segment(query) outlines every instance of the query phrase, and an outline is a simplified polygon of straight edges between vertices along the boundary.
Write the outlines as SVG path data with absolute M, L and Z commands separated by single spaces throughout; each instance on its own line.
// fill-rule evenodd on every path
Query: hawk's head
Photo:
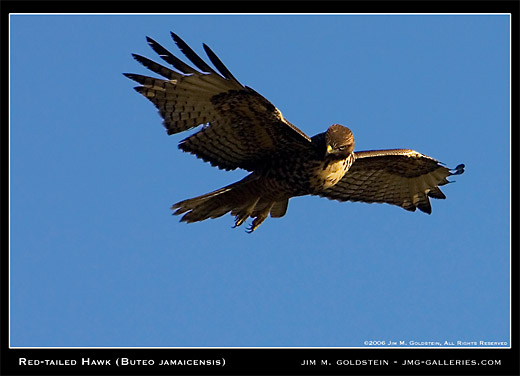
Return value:
M 349 128 L 342 126 L 338 124 L 334 124 L 328 128 L 325 134 L 326 151 L 326 155 L 341 159 L 345 158 L 353 152 L 354 148 L 354 139 L 353 134 Z

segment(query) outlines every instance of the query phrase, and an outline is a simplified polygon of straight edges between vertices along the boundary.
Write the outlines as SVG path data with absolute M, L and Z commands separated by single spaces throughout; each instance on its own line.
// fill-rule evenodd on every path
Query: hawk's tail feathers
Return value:
M 248 232 L 252 232 L 266 219 L 269 214 L 273 217 L 281 217 L 286 214 L 288 200 L 275 201 L 262 197 L 265 192 L 262 178 L 254 178 L 246 177 L 245 179 L 212 192 L 174 204 L 170 209 L 175 210 L 174 215 L 184 214 L 180 221 L 189 223 L 201 221 L 211 218 L 217 218 L 229 212 L 235 216 L 235 227 L 240 226 L 250 217 L 254 219 L 251 225 L 248 229 Z

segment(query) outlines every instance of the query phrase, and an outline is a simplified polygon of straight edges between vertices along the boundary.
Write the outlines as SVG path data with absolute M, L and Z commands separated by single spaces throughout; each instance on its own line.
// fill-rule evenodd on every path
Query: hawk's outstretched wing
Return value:
M 320 196 L 341 201 L 358 201 L 370 203 L 386 203 L 400 206 L 406 210 L 413 211 L 417 208 L 426 213 L 431 214 L 431 206 L 428 197 L 440 199 L 446 198 L 438 187 L 448 183 L 447 177 L 451 175 L 457 175 L 464 172 L 464 165 L 459 165 L 453 170 L 444 167 L 436 160 L 412 150 L 402 149 L 389 150 L 365 151 L 355 153 L 355 161 L 350 169 L 340 181 L 332 187 L 323 191 Z
M 279 160 L 289 153 L 304 152 L 311 149 L 311 141 L 304 133 L 284 119 L 280 111 L 266 99 L 251 88 L 241 85 L 211 50 L 203 44 L 205 52 L 220 74 L 203 61 L 186 43 L 175 34 L 171 33 L 173 40 L 184 54 L 201 72 L 184 63 L 152 39 L 147 37 L 148 43 L 161 58 L 174 67 L 176 71 L 160 65 L 142 56 L 133 54 L 136 60 L 154 72 L 166 78 L 166 80 L 134 74 L 124 74 L 129 78 L 141 84 L 136 90 L 151 101 L 157 107 L 169 134 L 174 134 L 201 125 L 206 125 L 200 131 L 182 141 L 178 146 L 184 151 L 189 152 L 219 168 L 230 170 L 240 168 L 251 171 L 272 161 Z

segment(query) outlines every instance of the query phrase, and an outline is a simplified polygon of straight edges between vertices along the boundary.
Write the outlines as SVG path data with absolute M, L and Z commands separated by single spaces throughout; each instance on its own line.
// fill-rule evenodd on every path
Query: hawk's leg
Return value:
M 245 208 L 237 212 L 233 211 L 232 210 L 232 214 L 236 215 L 235 220 L 235 225 L 232 227 L 235 228 L 241 225 L 245 222 L 245 220 L 251 216 L 256 205 L 260 199 L 260 197 L 257 198 L 257 199 L 251 202 L 252 203 Z
M 270 211 L 274 204 L 274 202 L 273 202 L 262 210 L 262 211 L 255 213 L 255 218 L 252 223 L 246 231 L 249 233 L 251 233 L 263 223 L 268 216 Z

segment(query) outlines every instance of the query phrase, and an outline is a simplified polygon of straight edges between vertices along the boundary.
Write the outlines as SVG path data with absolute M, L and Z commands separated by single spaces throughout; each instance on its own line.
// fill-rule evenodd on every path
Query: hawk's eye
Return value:
M 343 151 L 344 150 L 346 146 L 342 146 L 338 147 L 338 149 L 339 151 Z

